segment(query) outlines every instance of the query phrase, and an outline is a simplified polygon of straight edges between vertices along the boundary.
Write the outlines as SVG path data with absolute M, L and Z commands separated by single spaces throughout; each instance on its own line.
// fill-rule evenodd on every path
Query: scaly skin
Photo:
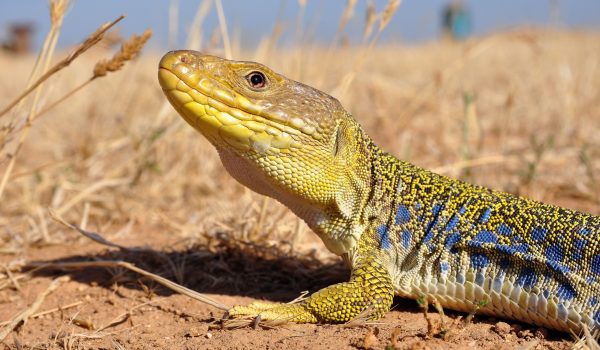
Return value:
M 159 81 L 167 98 L 183 118 L 205 136 L 216 148 L 225 167 L 234 178 L 254 191 L 277 199 L 304 220 L 332 252 L 344 257 L 352 266 L 351 281 L 324 288 L 300 303 L 290 304 L 255 303 L 230 309 L 231 316 L 259 315 L 263 319 L 303 322 L 344 322 L 366 312 L 372 319 L 380 318 L 390 308 L 394 294 L 410 298 L 426 297 L 452 309 L 470 311 L 483 302 L 481 313 L 514 319 L 554 329 L 580 331 L 585 324 L 591 329 L 600 329 L 600 218 L 468 184 L 429 172 L 397 159 L 378 148 L 336 99 L 318 90 L 286 78 L 257 63 L 231 61 L 190 51 L 175 51 L 165 55 L 160 62 Z

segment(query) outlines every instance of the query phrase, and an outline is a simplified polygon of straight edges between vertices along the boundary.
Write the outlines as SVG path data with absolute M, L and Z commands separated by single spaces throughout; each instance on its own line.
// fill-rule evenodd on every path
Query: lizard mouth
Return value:
M 252 102 L 247 98 L 221 82 L 211 73 L 209 64 L 204 64 L 203 60 L 215 60 L 215 57 L 202 55 L 191 51 L 177 51 L 168 53 L 160 60 L 158 75 L 159 82 L 168 100 L 186 121 L 200 132 L 216 146 L 230 148 L 244 152 L 249 151 L 272 154 L 288 152 L 295 148 L 299 148 L 301 144 L 296 140 L 303 126 L 300 120 L 267 112 L 263 106 Z

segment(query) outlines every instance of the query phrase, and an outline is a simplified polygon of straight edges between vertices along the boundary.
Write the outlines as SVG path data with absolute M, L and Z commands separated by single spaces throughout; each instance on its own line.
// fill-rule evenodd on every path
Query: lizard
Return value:
M 390 308 L 395 294 L 404 298 L 436 300 L 442 307 L 467 312 L 481 306 L 479 313 L 520 321 L 557 330 L 579 332 L 586 326 L 592 331 L 600 329 L 600 217 L 544 203 L 471 184 L 434 173 L 397 158 L 378 147 L 337 99 L 319 90 L 288 78 L 259 63 L 229 60 L 188 50 L 167 52 L 159 62 L 158 79 L 166 98 L 183 119 L 202 134 L 216 149 L 224 167 L 232 177 L 255 192 L 277 199 L 304 221 L 321 239 L 328 250 L 344 258 L 351 267 L 350 280 L 319 290 L 301 302 L 286 304 L 257 302 L 244 306 L 235 306 L 229 310 L 229 317 L 259 317 L 263 320 L 282 320 L 300 323 L 344 323 L 366 313 L 370 319 L 382 318 Z

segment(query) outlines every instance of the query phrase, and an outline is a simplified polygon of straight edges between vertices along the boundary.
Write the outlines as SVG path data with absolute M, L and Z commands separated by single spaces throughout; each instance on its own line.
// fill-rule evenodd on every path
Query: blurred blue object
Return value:
M 457 40 L 462 40 L 468 38 L 472 32 L 472 20 L 470 11 L 462 1 L 453 1 L 445 7 L 442 18 L 442 26 L 446 35 Z

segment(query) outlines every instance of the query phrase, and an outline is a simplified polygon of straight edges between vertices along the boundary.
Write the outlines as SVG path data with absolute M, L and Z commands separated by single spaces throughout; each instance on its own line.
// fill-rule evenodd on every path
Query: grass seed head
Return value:
M 93 78 L 104 76 L 109 72 L 112 72 L 120 70 L 126 62 L 131 60 L 136 57 L 141 50 L 152 35 L 152 31 L 148 28 L 141 36 L 133 35 L 129 40 L 122 44 L 121 48 L 110 60 L 102 60 L 97 63 L 94 68 Z

